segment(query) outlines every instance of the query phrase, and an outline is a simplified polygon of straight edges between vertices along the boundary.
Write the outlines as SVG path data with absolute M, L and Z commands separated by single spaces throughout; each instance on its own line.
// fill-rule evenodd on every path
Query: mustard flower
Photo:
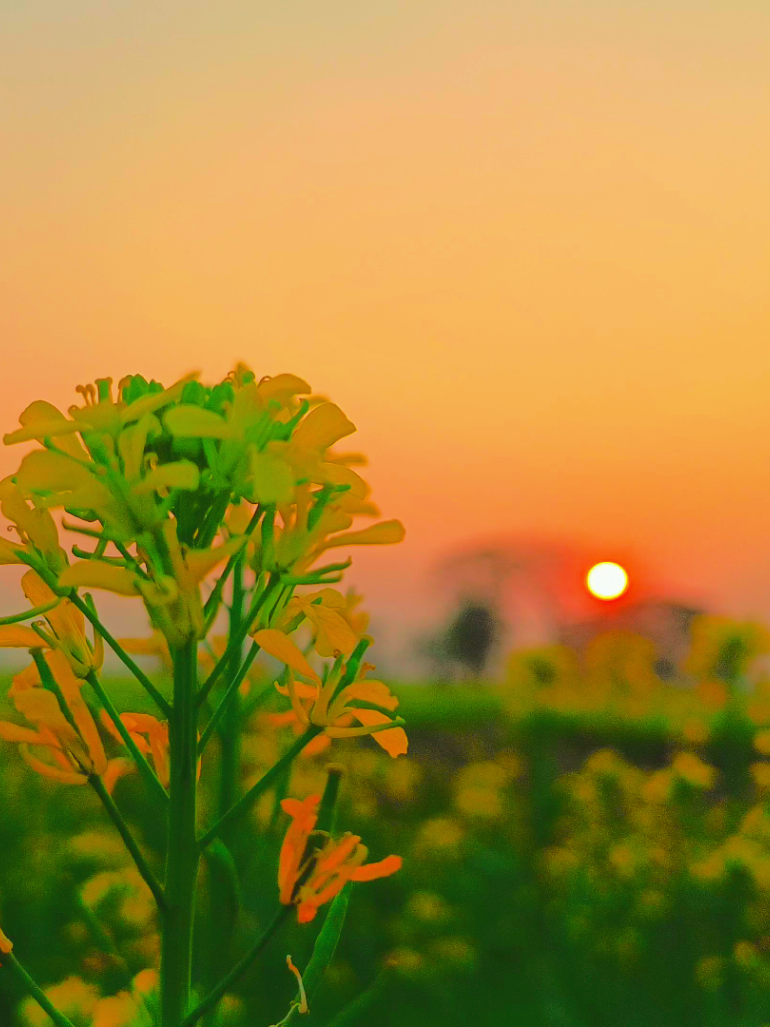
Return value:
M 294 711 L 300 723 L 306 726 L 320 727 L 329 738 L 341 738 L 370 735 L 393 757 L 406 753 L 408 745 L 406 733 L 400 726 L 389 727 L 393 723 L 392 712 L 398 707 L 398 701 L 384 682 L 360 678 L 347 685 L 342 685 L 343 665 L 339 658 L 323 683 L 294 642 L 283 631 L 268 628 L 256 632 L 253 636 L 260 648 L 286 665 L 286 685 L 278 685 L 278 690 L 289 697 Z M 310 680 L 310 684 L 296 681 L 294 672 Z M 350 726 L 350 716 L 358 721 L 360 726 Z
M 9 694 L 17 710 L 31 724 L 31 728 L 0 720 L 0 739 L 18 744 L 22 757 L 28 765 L 41 774 L 67 784 L 85 784 L 92 773 L 100 776 L 106 773 L 108 764 L 98 730 L 90 711 L 80 693 L 81 682 L 77 679 L 65 655 L 59 649 L 44 653 L 44 659 L 60 693 L 70 719 L 64 713 L 55 694 L 43 687 L 35 664 L 15 677 Z M 38 750 L 47 757 L 47 761 L 35 754 Z
M 312 795 L 301 801 L 291 798 L 282 800 L 282 808 L 292 819 L 284 839 L 279 858 L 278 882 L 280 902 L 285 905 L 296 905 L 298 923 L 308 923 L 314 919 L 319 907 L 332 900 L 349 881 L 370 881 L 396 873 L 402 866 L 402 857 L 391 855 L 378 862 L 366 864 L 368 849 L 361 844 L 361 837 L 349 833 L 337 840 L 317 832 L 323 843 L 319 849 L 313 845 L 320 796 Z

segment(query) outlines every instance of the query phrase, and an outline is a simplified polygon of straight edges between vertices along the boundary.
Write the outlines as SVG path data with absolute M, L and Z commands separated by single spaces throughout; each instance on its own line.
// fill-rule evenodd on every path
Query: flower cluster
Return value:
M 394 758 L 408 749 L 395 698 L 385 683 L 366 677 L 373 667 L 362 660 L 371 640 L 358 596 L 333 589 L 352 560 L 325 555 L 336 549 L 397 543 L 405 536 L 400 521 L 382 520 L 357 469 L 364 458 L 334 448 L 356 428 L 337 405 L 313 394 L 307 382 L 291 373 L 260 379 L 244 365 L 210 388 L 189 374 L 168 388 L 137 375 L 80 386 L 81 402 L 64 413 L 45 401 L 34 401 L 19 417 L 20 427 L 3 438 L 7 445 L 37 443 L 24 454 L 16 472 L 0 482 L 0 510 L 15 537 L 0 541 L 0 564 L 25 566 L 21 584 L 29 607 L 0 619 L 0 646 L 28 650 L 32 663 L 14 678 L 8 695 L 19 719 L 0 721 L 0 740 L 17 745 L 23 760 L 38 773 L 62 784 L 92 786 L 159 910 L 161 943 L 159 1002 L 163 1027 L 187 1024 L 192 998 L 192 910 L 200 879 L 216 891 L 216 874 L 198 875 L 199 858 L 232 862 L 222 835 L 281 779 L 288 783 L 295 756 L 319 751 L 334 739 L 370 735 Z M 316 830 L 315 799 L 283 806 L 294 818 L 280 858 L 280 902 L 296 905 L 303 924 L 350 880 L 373 880 L 399 869 L 398 856 L 368 865 L 360 837 L 348 834 L 337 840 Z M 147 814 L 166 820 L 165 881 L 160 881 L 112 796 L 119 779 L 136 769 L 155 800 Z M 241 776 L 241 737 L 252 711 L 272 699 L 285 708 L 271 711 L 276 726 L 290 725 L 298 737 L 288 748 L 277 734 L 275 763 L 247 787 Z M 148 639 L 118 639 L 105 627 L 89 590 L 106 591 L 143 602 L 153 632 Z M 156 712 L 119 710 L 100 678 L 108 645 L 156 705 Z M 221 760 L 220 805 L 210 826 L 198 834 L 201 804 L 197 799 L 203 752 L 213 738 Z M 93 1006 L 94 1025 L 116 1024 L 136 1007 L 137 996 L 127 991 Z M 153 681 L 132 656 L 159 656 L 163 676 Z M 223 997 L 216 989 L 200 1006 L 199 1019 Z M 253 662 L 261 652 L 281 665 L 270 678 L 271 665 Z M 267 685 L 252 696 L 252 685 L 261 680 Z

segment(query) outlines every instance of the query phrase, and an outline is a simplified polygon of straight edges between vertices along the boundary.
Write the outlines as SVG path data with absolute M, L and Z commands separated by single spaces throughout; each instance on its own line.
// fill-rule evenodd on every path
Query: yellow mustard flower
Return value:
M 67 564 L 67 557 L 59 543 L 57 526 L 49 510 L 31 506 L 11 477 L 0 480 L 0 514 L 13 525 L 18 538 L 18 544 L 0 538 L 0 564 L 19 564 L 42 565 L 48 567 L 55 575 Z
M 341 738 L 370 735 L 393 757 L 406 753 L 408 745 L 406 733 L 398 726 L 388 727 L 394 722 L 390 714 L 398 707 L 398 700 L 382 681 L 359 679 L 347 685 L 341 686 L 343 667 L 339 659 L 323 683 L 304 655 L 290 638 L 279 629 L 262 629 L 254 634 L 253 638 L 264 651 L 285 664 L 287 682 L 285 686 L 278 685 L 278 690 L 289 697 L 298 720 L 304 725 L 321 727 L 329 738 Z M 296 682 L 294 672 L 308 679 L 311 683 Z M 359 722 L 359 726 L 349 726 L 350 715 Z M 359 702 L 368 703 L 372 706 L 359 706 Z
M 683 780 L 695 787 L 709 790 L 715 782 L 718 772 L 712 767 L 705 763 L 695 754 L 685 752 L 677 754 L 672 762 L 672 770 Z
M 18 744 L 23 758 L 31 767 L 43 775 L 68 784 L 84 784 L 92 773 L 101 776 L 107 771 L 108 764 L 97 728 L 90 711 L 80 693 L 81 683 L 75 676 L 68 660 L 59 650 L 45 652 L 44 659 L 59 689 L 72 723 L 65 716 L 54 693 L 43 688 L 37 667 L 33 665 L 15 677 L 9 694 L 16 708 L 33 727 L 29 728 L 5 721 L 0 721 L 0 739 Z M 39 750 L 48 757 L 48 762 L 34 754 Z
M 33 608 L 50 607 L 44 614 L 47 625 L 47 631 L 38 625 L 39 632 L 20 625 L 10 625 L 0 626 L 0 648 L 7 647 L 34 649 L 50 648 L 63 652 L 77 678 L 85 678 L 91 670 L 100 668 L 103 661 L 103 643 L 100 635 L 96 632 L 93 646 L 88 640 L 85 631 L 85 621 L 82 613 L 68 598 L 59 598 L 34 570 L 28 570 L 21 579 L 22 589 Z

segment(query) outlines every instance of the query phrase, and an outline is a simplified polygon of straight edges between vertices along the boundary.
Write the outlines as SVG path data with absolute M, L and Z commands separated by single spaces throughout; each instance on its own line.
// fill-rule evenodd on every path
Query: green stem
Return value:
M 103 624 L 97 615 L 73 589 L 69 596 L 72 602 L 76 605 L 118 657 L 151 696 L 167 718 L 170 713 L 171 707 L 168 701 L 120 645 Z
M 292 910 L 293 906 L 282 906 L 266 929 L 254 944 L 235 966 L 187 1017 L 182 1022 L 181 1027 L 192 1027 L 207 1012 L 215 1006 L 229 989 L 246 971 L 267 945 Z
M 213 730 L 221 720 L 222 741 L 220 764 L 220 785 L 219 810 L 224 814 L 238 799 L 241 750 L 240 744 L 239 687 L 255 656 L 252 652 L 243 661 L 242 642 L 233 651 L 231 669 L 232 681 L 212 717 L 213 727 L 209 723 L 206 730 Z M 232 600 L 230 610 L 229 639 L 236 641 L 240 634 L 244 601 L 243 574 L 243 558 L 237 561 L 233 574 Z M 228 846 L 231 840 L 226 831 L 222 838 Z M 252 650 L 256 644 L 252 642 Z
M 280 586 L 280 580 L 276 577 L 272 577 L 260 594 L 256 596 L 243 620 L 235 637 L 231 639 L 224 653 L 217 663 L 200 689 L 198 695 L 198 703 L 203 704 L 223 672 L 230 665 L 234 655 L 240 653 L 240 649 L 248 634 L 249 630 L 267 601 Z
M 230 575 L 233 571 L 236 563 L 243 554 L 244 549 L 240 550 L 231 556 L 216 583 L 204 606 L 204 613 L 206 618 L 205 629 L 207 633 L 217 614 L 222 598 L 224 587 Z M 244 535 L 244 548 L 258 523 L 263 511 L 261 507 L 257 506 L 246 528 Z
M 91 774 L 89 782 L 103 804 L 107 813 L 120 834 L 122 839 L 134 861 L 141 876 L 150 889 L 159 908 L 163 909 L 166 904 L 163 890 L 146 861 L 139 846 L 100 777 Z
M 200 841 L 200 847 L 202 851 L 216 837 L 220 834 L 225 827 L 248 810 L 262 793 L 275 782 L 281 773 L 316 735 L 322 731 L 321 727 L 312 725 L 297 739 L 286 753 L 204 834 Z
M 91 670 L 87 675 L 87 679 L 91 687 L 110 718 L 136 763 L 138 769 L 149 785 L 154 794 L 162 800 L 164 807 L 168 805 L 168 794 L 143 754 L 139 750 L 130 733 L 123 723 L 113 703 L 101 684 L 95 671 Z
M 169 722 L 170 762 L 170 797 L 165 892 L 167 907 L 164 912 L 161 963 L 161 1027 L 178 1027 L 186 1017 L 190 1003 L 193 925 L 199 854 L 196 835 L 197 769 L 197 720 L 196 709 L 197 643 L 193 640 L 172 651 L 174 666 L 174 704 Z
M 242 648 L 238 647 L 233 653 L 231 671 L 232 680 L 198 744 L 198 752 L 202 752 L 213 731 L 220 725 L 219 795 L 217 807 L 219 814 L 225 813 L 236 801 L 240 793 L 241 736 L 239 686 L 252 661 L 248 659 L 242 662 Z M 228 967 L 238 918 L 238 904 L 232 902 L 232 883 L 227 874 L 222 874 L 222 867 L 216 862 L 210 863 L 209 896 L 211 914 L 209 936 L 211 947 L 205 974 L 206 990 L 213 987 Z M 243 550 L 236 560 L 232 574 L 232 592 L 229 613 L 229 640 L 237 639 L 244 611 Z M 212 1009 L 204 1016 L 204 1027 L 214 1027 L 215 1014 Z M 232 831 L 225 831 L 221 840 L 228 848 L 233 845 Z
M 61 601 L 58 597 L 54 600 L 33 608 L 21 613 L 0 618 L 0 625 L 4 626 L 22 622 L 46 613 L 58 606 Z
M 2 956 L 2 961 L 10 967 L 28 992 L 51 1019 L 57 1027 L 74 1027 L 71 1021 L 53 1005 L 43 991 L 32 978 L 17 959 L 12 952 Z
M 240 710 L 237 700 L 239 688 L 260 648 L 254 641 L 240 668 L 226 690 L 201 736 L 198 746 L 199 753 L 203 752 L 211 736 L 226 712 L 231 711 L 230 719 L 235 715 L 239 716 Z

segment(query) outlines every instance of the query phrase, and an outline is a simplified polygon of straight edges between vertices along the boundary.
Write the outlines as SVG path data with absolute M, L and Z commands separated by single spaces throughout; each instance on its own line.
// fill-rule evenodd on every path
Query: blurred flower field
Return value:
M 762 667 L 769 644 L 762 628 L 707 617 L 695 623 L 691 652 L 672 680 L 657 676 L 653 646 L 640 637 L 617 633 L 597 637 L 582 655 L 555 646 L 512 655 L 505 684 L 403 684 L 400 709 L 410 728 L 411 759 L 393 761 L 378 748 L 346 740 L 295 763 L 291 778 L 264 795 L 232 846 L 244 882 L 241 932 L 248 937 L 271 915 L 262 881 L 273 879 L 286 819 L 278 803 L 284 793 L 301 796 L 320 791 L 330 759 L 347 767 L 360 786 L 341 795 L 344 820 L 378 854 L 397 850 L 405 859 L 400 874 L 351 891 L 352 916 L 311 1012 L 301 1020 L 309 1025 L 521 1024 L 530 1027 L 764 1025 L 770 1021 L 770 677 Z M 28 772 L 5 746 L 0 757 L 0 907 L 4 927 L 26 954 L 28 965 L 76 1026 L 110 1027 L 120 1021 L 120 997 L 152 988 L 159 941 L 152 897 L 102 816 L 92 793 L 80 789 L 63 804 L 56 783 Z M 285 925 L 262 962 L 241 980 L 219 1014 L 222 1025 L 277 1022 L 296 988 L 284 958 L 307 962 L 308 935 L 292 923 Z M 244 784 L 276 759 L 276 717 L 264 709 L 254 715 L 244 739 Z M 0 1023 L 47 1027 L 47 1016 L 2 980 Z M 136 832 L 153 820 L 142 816 L 143 793 L 137 776 L 125 776 L 115 790 Z M 109 687 L 118 708 L 140 709 L 143 698 L 129 681 L 114 678 Z M 146 847 L 159 860 L 164 839 L 143 834 Z M 198 961 L 217 961 L 217 952 L 198 951 Z

